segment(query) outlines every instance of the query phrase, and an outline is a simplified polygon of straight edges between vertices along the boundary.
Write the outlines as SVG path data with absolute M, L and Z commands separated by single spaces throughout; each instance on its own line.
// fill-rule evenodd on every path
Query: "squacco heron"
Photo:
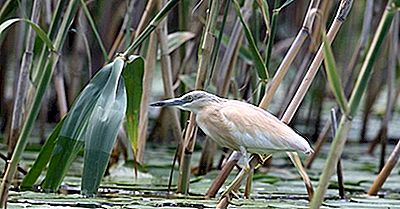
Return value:
M 276 152 L 291 151 L 299 151 L 308 154 L 314 152 L 307 140 L 302 137 L 294 131 L 287 125 L 265 110 L 251 104 L 244 102 L 222 98 L 204 91 L 192 91 L 180 97 L 152 103 L 151 106 L 175 106 L 183 110 L 190 111 L 196 114 L 196 122 L 202 131 L 222 147 L 226 147 L 240 152 L 246 157 L 248 153 L 252 153 L 264 155 Z
M 248 163 L 249 153 L 264 155 L 270 155 L 277 152 L 284 152 L 291 151 L 302 152 L 309 155 L 313 150 L 307 140 L 302 137 L 287 125 L 270 113 L 254 105 L 244 102 L 222 98 L 204 91 L 192 91 L 180 97 L 152 103 L 151 106 L 158 106 L 162 107 L 169 106 L 175 106 L 183 110 L 190 111 L 196 114 L 196 122 L 202 131 L 222 147 L 226 147 L 236 151 L 240 151 L 247 162 L 245 170 L 249 171 L 250 167 Z M 223 194 L 223 196 L 231 192 L 233 183 Z M 240 181 L 238 177 L 234 182 Z

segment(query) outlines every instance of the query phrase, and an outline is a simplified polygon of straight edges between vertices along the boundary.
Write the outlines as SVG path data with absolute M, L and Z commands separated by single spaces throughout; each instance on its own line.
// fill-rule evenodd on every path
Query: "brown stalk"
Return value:
M 381 65 L 378 64 L 376 68 L 380 68 L 375 71 L 374 72 L 369 84 L 369 87 L 366 92 L 364 105 L 362 116 L 362 127 L 360 133 L 360 143 L 365 143 L 368 141 L 366 133 L 367 133 L 368 129 L 368 125 L 373 111 L 372 109 L 378 98 L 379 93 L 380 93 L 383 86 L 383 73 L 385 67 L 386 69 L 386 56 L 382 56 L 377 62 L 381 64 Z M 388 43 L 389 42 L 384 43 L 387 45 Z M 380 140 L 378 139 L 378 144 Z
M 66 91 L 64 83 L 64 77 L 62 69 L 61 62 L 60 62 L 57 64 L 58 66 L 55 70 L 53 77 L 54 84 L 57 97 L 57 103 L 60 114 L 60 118 L 62 118 L 68 111 L 66 93 Z
M 205 195 L 206 198 L 210 198 L 215 197 L 216 194 L 223 184 L 241 157 L 242 155 L 240 152 L 236 151 L 234 151 L 227 160 L 225 164 L 223 165 L 222 169 L 219 173 L 217 177 L 215 179 L 212 184 L 207 191 Z
M 149 45 L 146 57 L 145 63 L 145 67 L 143 79 L 143 91 L 141 101 L 139 117 L 139 124 L 138 143 L 138 147 L 136 155 L 136 159 L 138 163 L 143 163 L 146 140 L 148 120 L 148 107 L 149 99 L 151 91 L 151 85 L 153 78 L 154 71 L 156 67 L 157 45 L 157 37 L 155 33 L 150 35 Z
M 118 49 L 119 51 L 126 40 L 127 36 L 126 37 L 127 30 L 130 30 L 131 19 L 133 15 L 133 12 L 135 8 L 134 5 L 136 1 L 130 1 L 130 4 L 128 5 L 128 9 L 125 15 L 123 23 L 114 42 L 108 55 L 109 59 L 110 59 L 114 56 Z M 151 13 L 150 12 L 153 8 L 157 2 L 153 0 L 149 0 L 146 4 L 146 6 L 142 15 L 138 26 L 132 35 L 131 42 L 140 34 L 148 22 L 150 18 Z
M 82 76 L 82 72 L 84 64 L 84 59 L 82 59 L 85 55 L 85 42 L 82 36 L 77 35 L 77 37 L 73 44 L 73 52 L 71 58 L 75 61 L 71 62 L 71 70 L 69 71 L 70 77 L 70 81 L 66 83 L 68 83 L 69 88 L 68 97 L 69 105 L 73 105 L 72 104 L 81 88 Z M 87 21 L 83 12 L 80 9 L 78 12 L 78 18 L 77 31 L 84 32 L 87 28 Z M 87 66 L 91 72 L 91 59 L 88 55 L 88 61 Z M 87 80 L 91 79 L 91 74 L 89 71 Z
M 282 118 L 282 121 L 287 122 L 291 121 L 295 113 L 304 97 L 310 86 L 322 62 L 323 58 L 322 48 L 324 47 L 322 43 L 317 53 L 298 90 L 295 95 L 293 99 Z M 328 32 L 327 37 L 330 44 L 335 37 L 338 31 L 345 20 L 350 9 L 352 2 L 348 0 L 342 0 L 336 16 Z
M 301 84 L 292 101 L 286 111 L 281 120 L 288 124 L 292 119 L 299 106 L 310 86 L 322 62 L 323 56 L 322 50 L 323 48 L 323 43 L 322 43 L 314 59 Z M 352 4 L 352 0 L 342 0 L 338 9 L 337 14 L 329 30 L 327 37 L 330 44 L 338 32 L 340 27 L 345 20 L 350 10 Z M 290 157 L 296 159 L 291 161 L 295 164 L 303 178 L 306 185 L 310 200 L 312 199 L 313 195 L 312 187 L 311 182 L 302 165 L 300 160 L 296 152 L 287 153 L 294 156 Z
M 286 95 L 288 95 L 282 102 L 281 107 L 279 112 L 279 116 L 282 117 L 286 107 L 288 106 L 297 90 L 308 67 L 312 59 L 315 55 L 318 49 L 320 42 L 320 37 L 322 25 L 326 23 L 327 15 L 324 14 L 329 14 L 329 10 L 333 2 L 329 1 L 324 1 L 319 4 L 319 8 L 315 8 L 313 15 L 314 20 L 310 31 L 308 33 L 306 38 L 309 40 L 307 49 L 302 56 L 302 60 L 297 70 L 297 72 L 294 78 L 291 82 L 291 84 L 288 88 Z
M 22 58 L 21 65 L 20 73 L 18 79 L 17 89 L 14 103 L 10 129 L 8 141 L 8 158 L 10 158 L 13 152 L 14 148 L 16 144 L 21 131 L 23 118 L 25 110 L 25 103 L 27 95 L 27 90 L 29 83 L 29 71 L 31 67 L 32 63 L 34 43 L 36 35 L 30 26 L 26 35 L 26 48 Z M 41 1 L 35 0 L 33 3 L 31 18 L 32 22 L 37 23 L 39 18 L 40 4 Z
M 242 41 L 243 35 L 243 31 L 241 27 L 241 23 L 237 17 L 231 34 L 232 34 L 222 60 L 221 63 L 219 73 L 217 80 L 217 95 L 224 97 L 227 95 L 231 81 L 232 74 L 236 64 L 240 46 Z M 212 167 L 213 157 L 217 149 L 217 145 L 210 137 L 206 137 L 205 145 L 209 146 L 211 148 L 203 149 L 202 152 L 201 159 L 199 163 L 199 174 L 204 174 L 208 171 L 207 169 Z M 241 10 L 241 12 L 245 21 L 248 21 L 252 13 L 251 4 L 252 2 L 247 0 Z
M 399 27 L 398 22 L 399 24 L 399 14 L 394 18 L 391 28 L 391 34 L 392 34 L 389 46 L 389 57 L 387 73 L 387 96 L 386 111 L 378 134 L 370 145 L 368 151 L 371 155 L 379 141 L 382 145 L 381 159 L 380 162 L 380 171 L 384 165 L 385 148 L 387 139 L 387 134 L 389 122 L 392 118 L 395 105 L 396 101 L 395 84 L 396 72 L 396 65 L 397 61 L 399 38 L 398 40 Z
M 382 128 L 383 122 L 381 126 L 381 127 L 378 132 L 378 133 L 375 138 L 370 144 L 367 153 L 368 153 L 372 155 L 376 147 L 379 143 L 381 138 L 381 135 L 385 135 L 386 134 L 382 132 L 388 131 L 383 129 Z M 394 103 L 393 106 L 397 100 L 400 95 L 400 87 L 398 87 L 395 91 L 393 100 L 391 101 Z M 386 116 L 386 111 L 385 114 Z M 393 114 L 392 112 L 391 114 Z M 392 110 L 393 112 L 393 109 Z M 385 121 L 385 118 L 384 119 Z
M 269 86 L 262 99 L 259 106 L 265 109 L 269 104 L 273 97 L 278 87 L 282 81 L 294 59 L 297 55 L 301 47 L 306 39 L 309 35 L 315 20 L 316 11 L 318 8 L 320 0 L 312 0 L 307 11 L 302 27 L 298 33 L 295 39 L 277 70 L 269 85 Z
M 310 86 L 311 82 L 314 78 L 319 67 L 322 62 L 323 55 L 322 52 L 323 45 L 321 45 L 314 60 L 301 85 L 294 98 L 290 104 L 283 117 L 281 120 L 286 123 L 289 123 L 293 117 L 301 102 L 304 98 L 305 94 Z M 331 42 L 335 36 L 340 27 L 346 18 L 352 5 L 352 1 L 342 0 L 336 16 L 334 21 L 328 33 L 328 40 Z M 313 195 L 313 189 L 309 178 L 304 168 L 301 163 L 299 156 L 296 152 L 286 152 L 299 172 L 305 183 L 310 200 L 312 199 Z M 226 202 L 227 197 L 223 197 L 220 202 Z
M 363 24 L 361 32 L 359 41 L 351 58 L 346 70 L 343 72 L 349 72 L 348 76 L 343 76 L 343 80 L 346 85 L 345 87 L 345 91 L 346 95 L 350 94 L 351 89 L 350 87 L 354 85 L 353 82 L 354 79 L 352 78 L 355 73 L 349 73 L 355 70 L 352 69 L 356 69 L 356 66 L 359 61 L 360 58 L 364 56 L 366 45 L 367 45 L 370 34 L 372 23 L 374 0 L 367 0 L 366 3 L 363 20 Z
M 206 26 L 204 30 L 202 42 L 200 46 L 199 61 L 196 78 L 195 89 L 203 89 L 206 80 L 208 65 L 211 59 L 211 55 L 215 39 L 213 35 L 215 29 L 216 19 L 218 12 L 218 1 L 211 1 L 209 10 L 210 10 L 207 20 Z M 194 148 L 197 130 L 197 126 L 195 124 L 195 115 L 192 113 L 190 113 L 189 118 L 189 123 L 187 127 L 187 131 L 184 137 L 183 144 L 183 153 L 181 159 L 179 174 L 177 193 L 187 193 L 189 188 L 190 168 L 190 164 L 191 158 Z
M 231 34 L 232 34 L 228 44 L 227 49 L 224 54 L 220 67 L 219 74 L 217 79 L 217 83 L 222 87 L 218 90 L 222 97 L 227 94 L 230 81 L 233 71 L 234 65 L 231 64 L 233 58 L 237 56 L 239 48 L 241 44 L 243 36 L 243 31 L 241 27 L 241 23 L 237 17 Z M 242 6 L 241 12 L 245 21 L 248 21 L 252 13 L 251 9 L 251 5 L 252 1 L 246 0 L 243 7 Z
M 174 98 L 175 96 L 173 86 L 173 81 L 171 57 L 168 53 L 167 26 L 167 17 L 158 28 L 154 29 L 157 34 L 160 48 L 161 52 L 161 67 L 163 84 L 164 90 L 164 94 L 165 98 Z M 169 123 L 168 123 L 171 128 L 174 139 L 182 139 L 180 122 L 178 115 L 177 110 L 173 108 L 167 108 L 166 111 L 168 111 L 166 116 L 167 116 Z M 178 157 L 182 156 L 178 152 Z
M 365 48 L 368 42 L 368 37 L 370 36 L 370 32 L 372 24 L 373 6 L 374 0 L 367 0 L 365 9 L 364 13 L 362 30 L 359 41 L 357 44 L 346 70 L 343 71 L 343 82 L 345 86 L 344 92 L 348 97 L 351 92 L 354 82 L 352 77 L 356 74 L 355 69 L 358 62 L 365 52 Z M 319 153 L 322 146 L 325 142 L 326 136 L 330 126 L 331 126 L 331 122 L 329 119 L 325 124 L 323 129 L 319 135 L 315 144 L 314 153 L 307 159 L 305 163 L 307 168 L 311 168 L 313 162 Z
M 315 76 L 318 69 L 322 61 L 323 56 L 322 51 L 323 45 L 321 45 L 313 62 L 303 81 L 301 86 L 285 113 L 281 121 L 288 123 L 290 122 L 299 106 L 300 102 L 303 100 L 304 96 L 308 89 L 311 84 L 311 82 Z M 336 16 L 332 25 L 328 33 L 328 40 L 331 42 L 335 36 L 348 14 L 352 4 L 352 0 L 342 0 Z M 301 163 L 299 156 L 296 152 L 287 152 L 289 157 L 296 167 L 303 179 L 306 185 L 310 201 L 313 196 L 313 190 L 310 179 L 306 173 L 304 168 Z M 223 197 L 219 202 L 228 202 L 227 197 Z
M 389 158 L 385 165 L 373 183 L 368 192 L 368 195 L 377 195 L 378 191 L 380 190 L 382 186 L 385 182 L 387 178 L 390 174 L 393 169 L 396 165 L 399 159 L 400 155 L 400 139 L 397 144 L 389 157 Z
M 318 137 L 316 142 L 314 145 L 314 153 L 313 153 L 305 160 L 305 164 L 304 162 L 306 168 L 309 169 L 311 168 L 312 164 L 320 152 L 323 144 L 325 143 L 328 133 L 331 127 L 331 122 L 329 119 L 325 124 L 321 132 Z
M 314 9 L 318 7 L 320 0 L 312 1 L 310 4 L 306 17 L 304 21 L 302 29 L 299 32 L 284 59 L 278 69 L 277 72 L 271 82 L 270 86 L 267 91 L 259 105 L 262 108 L 266 109 L 274 94 L 277 88 L 278 87 L 294 59 L 300 49 L 306 38 L 309 34 L 309 31 L 314 21 L 315 13 Z M 213 197 L 218 190 L 223 184 L 213 183 L 207 192 L 207 196 Z M 228 175 L 224 172 L 231 172 L 234 166 L 225 168 L 220 172 L 220 177 L 225 177 L 225 179 L 218 178 L 218 182 L 224 182 Z M 224 69 L 219 72 L 223 75 Z M 220 202 L 225 202 L 224 197 Z M 225 63 L 220 66 L 227 66 Z M 230 166 L 233 163 L 228 161 Z M 302 175 L 305 173 L 303 168 Z M 297 157 L 289 155 L 293 158 Z M 220 78 L 224 78 L 221 75 Z M 221 81 L 217 82 L 221 84 Z M 217 188 L 213 187 L 220 186 Z
M 251 170 L 255 170 L 254 169 L 257 165 L 263 161 L 259 155 L 255 154 L 253 154 L 250 159 L 248 163 L 249 163 L 249 168 L 248 170 L 243 168 L 240 172 L 235 178 L 233 182 L 229 185 L 229 189 L 230 187 L 234 193 L 236 191 L 239 189 L 240 185 L 243 180 L 248 174 Z M 227 208 L 228 204 L 229 206 L 231 196 L 228 194 L 230 196 L 222 196 L 218 202 L 216 208 Z M 267 159 L 271 157 L 271 155 L 270 154 L 267 158 Z
M 226 96 L 228 92 L 234 67 L 236 63 L 239 51 L 243 36 L 243 31 L 239 19 L 236 19 L 234 26 L 232 30 L 232 35 L 229 41 L 228 45 L 221 62 L 219 73 L 217 80 L 217 94 L 221 96 Z M 206 196 L 210 197 L 214 197 L 216 193 L 220 188 L 239 159 L 237 159 L 238 153 L 234 152 L 230 155 L 235 157 L 231 158 L 231 156 L 225 164 L 230 166 L 222 169 L 219 175 L 222 178 L 217 178 L 210 187 L 207 192 Z M 241 12 L 245 21 L 248 21 L 252 13 L 251 6 L 252 2 L 247 0 L 241 10 Z M 207 142 L 211 145 L 216 146 L 214 142 L 212 142 L 207 136 Z M 205 153 L 201 155 L 212 155 L 212 153 L 208 153 L 211 151 L 204 151 Z
M 121 27 L 116 38 L 113 43 L 109 52 L 108 57 L 109 59 L 113 59 L 112 58 L 115 54 L 121 47 L 124 42 L 126 36 L 124 35 L 129 29 L 134 8 L 134 5 L 136 1 L 130 1 L 129 5 L 128 6 L 127 11 L 125 14 L 123 22 Z

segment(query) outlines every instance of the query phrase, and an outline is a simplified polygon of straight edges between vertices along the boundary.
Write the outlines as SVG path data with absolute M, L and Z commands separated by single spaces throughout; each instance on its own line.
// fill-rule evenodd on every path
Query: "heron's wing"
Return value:
M 288 126 L 266 111 L 262 109 L 244 102 L 234 101 L 229 101 L 220 111 L 231 134 L 233 139 L 237 140 L 237 144 L 245 147 L 250 152 L 261 153 L 269 153 L 275 151 L 297 151 L 306 152 L 313 151 L 306 140 L 295 132 Z

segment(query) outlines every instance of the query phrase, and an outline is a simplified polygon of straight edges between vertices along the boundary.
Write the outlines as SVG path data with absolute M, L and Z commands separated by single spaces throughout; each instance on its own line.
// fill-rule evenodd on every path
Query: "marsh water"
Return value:
M 219 197 L 206 200 L 203 196 L 218 173 L 218 170 L 214 170 L 204 176 L 192 176 L 189 195 L 178 195 L 173 192 L 176 188 L 177 165 L 176 165 L 171 189 L 168 193 L 168 181 L 175 148 L 162 146 L 149 145 L 146 156 L 146 166 L 142 168 L 137 177 L 134 177 L 133 166 L 132 162 L 120 162 L 110 170 L 110 175 L 103 178 L 99 195 L 94 198 L 85 198 L 79 194 L 80 177 L 83 166 L 83 156 L 79 156 L 74 162 L 67 176 L 59 193 L 44 193 L 29 191 L 10 191 L 8 208 L 153 208 L 157 207 L 168 208 L 214 208 Z M 336 175 L 332 177 L 323 208 L 400 208 L 400 168 L 395 168 L 380 192 L 378 197 L 369 197 L 365 195 L 377 174 L 379 163 L 378 153 L 374 156 L 366 155 L 367 145 L 352 144 L 348 144 L 342 157 L 342 163 L 344 170 L 344 182 L 346 194 L 346 199 L 342 200 L 338 198 Z M 272 161 L 272 166 L 258 168 L 254 175 L 253 188 L 250 199 L 243 199 L 243 193 L 244 187 L 240 188 L 239 199 L 233 199 L 230 208 L 308 208 L 308 203 L 306 190 L 300 177 L 285 155 L 275 155 Z M 316 187 L 318 178 L 323 167 L 326 155 L 329 147 L 325 146 L 320 156 L 308 171 L 314 187 Z M 37 154 L 36 149 L 25 152 L 21 166 L 25 168 L 32 164 Z M 193 158 L 195 167 L 201 154 L 197 151 Z M 238 171 L 236 167 L 227 181 L 230 182 Z M 387 150 L 391 151 L 394 147 L 390 145 Z

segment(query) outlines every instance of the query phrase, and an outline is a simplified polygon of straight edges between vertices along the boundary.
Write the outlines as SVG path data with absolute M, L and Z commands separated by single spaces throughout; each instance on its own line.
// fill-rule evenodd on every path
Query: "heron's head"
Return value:
M 223 99 L 219 97 L 204 91 L 193 91 L 188 93 L 187 93 L 180 97 L 166 100 L 160 101 L 150 104 L 150 106 L 157 106 L 161 107 L 170 106 L 175 106 L 183 110 L 190 111 L 196 113 L 200 111 L 205 107 L 212 105 L 216 105 L 220 102 L 224 100 Z

